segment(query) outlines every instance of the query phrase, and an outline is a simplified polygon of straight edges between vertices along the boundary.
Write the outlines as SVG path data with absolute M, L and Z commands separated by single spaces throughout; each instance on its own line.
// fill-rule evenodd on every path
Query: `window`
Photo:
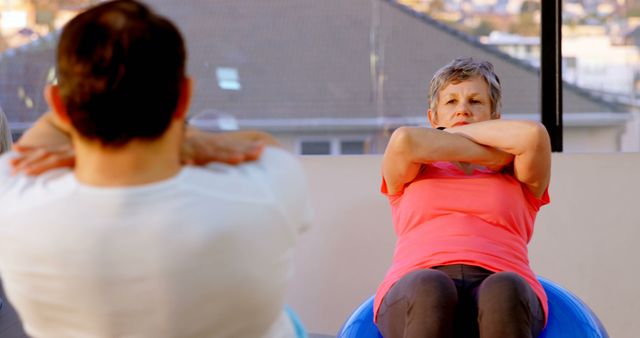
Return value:
M 233 68 L 224 67 L 220 67 L 216 69 L 216 75 L 219 87 L 224 90 L 230 90 L 237 91 L 241 89 L 241 85 L 240 85 L 238 73 L 237 69 Z
M 340 154 L 345 155 L 360 155 L 366 153 L 366 142 L 361 140 L 350 140 L 346 141 L 340 141 Z
M 303 155 L 358 155 L 370 153 L 369 144 L 368 140 L 362 139 L 357 139 L 345 137 L 346 138 L 316 139 L 304 139 L 299 141 L 296 148 L 298 149 L 297 153 Z
M 564 130 L 563 134 L 564 152 L 591 152 L 640 151 L 640 115 L 637 111 L 640 107 L 640 92 L 636 85 L 636 75 L 640 70 L 640 61 L 639 44 L 635 38 L 640 30 L 640 7 L 638 1 L 603 2 L 571 1 L 565 0 L 563 4 L 562 46 L 563 68 L 562 73 L 564 81 L 576 85 L 574 93 L 564 88 L 563 99 Z M 597 106 L 585 107 L 576 97 L 575 92 L 581 93 L 583 97 L 591 97 L 593 102 L 597 102 Z
M 300 144 L 300 155 L 328 155 L 332 154 L 332 149 L 330 141 L 302 141 Z
M 11 133 L 12 141 L 15 142 L 22 136 L 22 131 L 13 131 L 13 129 Z

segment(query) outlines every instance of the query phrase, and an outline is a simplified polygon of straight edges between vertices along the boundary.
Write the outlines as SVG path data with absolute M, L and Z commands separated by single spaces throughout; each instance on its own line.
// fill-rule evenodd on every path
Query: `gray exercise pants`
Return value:
M 417 270 L 407 274 L 392 286 L 383 299 L 377 317 L 378 327 L 385 338 L 433 338 L 440 337 L 473 338 L 477 337 L 488 338 L 536 338 L 543 328 L 545 319 L 539 299 L 527 282 L 517 274 L 512 272 L 501 272 L 497 273 L 475 266 L 457 264 Z

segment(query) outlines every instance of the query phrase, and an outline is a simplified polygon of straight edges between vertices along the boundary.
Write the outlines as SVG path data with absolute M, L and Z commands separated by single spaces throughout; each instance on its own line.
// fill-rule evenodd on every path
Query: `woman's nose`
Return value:
M 469 105 L 465 103 L 460 103 L 456 109 L 456 116 L 469 116 L 471 113 L 469 107 Z

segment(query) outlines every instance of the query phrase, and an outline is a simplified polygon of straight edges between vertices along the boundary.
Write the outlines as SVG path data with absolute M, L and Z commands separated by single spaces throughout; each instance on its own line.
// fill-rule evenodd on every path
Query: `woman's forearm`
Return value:
M 477 143 L 502 150 L 514 155 L 513 165 L 515 178 L 526 185 L 535 196 L 540 197 L 548 186 L 550 178 L 551 166 L 551 149 L 549 136 L 545 128 L 540 123 L 528 121 L 502 120 L 491 120 L 452 128 L 448 131 L 452 133 L 458 133 L 467 137 Z
M 499 149 L 506 152 L 517 156 L 545 145 L 545 143 L 549 143 L 548 135 L 545 128 L 539 123 L 531 121 L 507 120 L 491 120 L 447 129 L 447 132 L 462 135 L 479 144 Z
M 478 164 L 494 169 L 498 169 L 513 161 L 515 156 L 495 148 L 479 144 L 464 136 L 429 128 L 411 127 L 402 127 L 394 131 L 383 156 L 383 173 L 389 194 L 394 194 L 400 191 L 405 184 L 411 182 L 419 172 L 422 165 L 438 161 L 467 162 Z
M 429 128 L 411 127 L 402 127 L 395 131 L 390 141 L 389 150 L 403 154 L 409 161 L 421 163 L 429 163 L 437 161 L 451 161 L 468 162 L 491 167 L 503 165 L 514 158 L 508 153 L 494 147 L 480 144 L 465 136 Z

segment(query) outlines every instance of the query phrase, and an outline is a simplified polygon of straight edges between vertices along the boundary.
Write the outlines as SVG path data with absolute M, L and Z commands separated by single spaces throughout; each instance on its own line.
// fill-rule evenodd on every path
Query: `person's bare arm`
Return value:
M 11 160 L 14 172 L 23 172 L 27 174 L 34 175 L 39 174 L 49 169 L 63 167 L 72 167 L 75 163 L 75 157 L 68 132 L 64 126 L 52 112 L 48 112 L 43 115 L 27 130 L 13 147 L 13 149 L 22 155 Z
M 479 144 L 498 149 L 513 155 L 514 174 L 517 179 L 528 187 L 535 196 L 540 197 L 549 184 L 551 167 L 551 149 L 549 136 L 545 128 L 539 123 L 531 121 L 501 120 L 491 120 L 447 129 L 448 132 L 462 135 Z
M 22 147 L 58 146 L 69 145 L 71 144 L 69 134 L 64 126 L 52 112 L 47 112 L 38 119 L 22 136 L 18 141 L 17 144 Z
M 512 161 L 513 155 L 497 149 L 479 144 L 462 135 L 458 135 L 430 128 L 412 127 L 402 127 L 393 132 L 383 157 L 383 175 L 387 185 L 387 189 L 390 194 L 394 194 L 402 190 L 403 186 L 413 180 L 418 173 L 422 165 L 438 161 L 454 161 L 471 162 L 494 169 L 500 168 Z
M 238 131 L 219 133 L 215 133 L 205 132 L 189 126 L 186 131 L 185 138 L 182 147 L 181 156 L 184 163 L 200 165 L 216 161 L 230 164 L 234 164 L 257 159 L 265 146 L 280 146 L 277 140 L 271 135 L 267 133 L 259 131 Z
M 278 146 L 277 140 L 269 134 L 261 131 L 242 131 L 222 133 L 208 133 L 192 127 L 187 127 L 181 151 L 181 156 L 184 163 L 202 165 L 211 162 L 220 162 L 234 164 L 257 159 L 261 154 L 264 146 Z M 75 163 L 75 156 L 68 133 L 64 130 L 64 125 L 51 113 L 47 113 L 40 118 L 23 136 L 13 148 L 23 155 L 14 159 L 12 163 L 15 172 L 23 172 L 30 175 L 37 175 L 48 170 L 61 167 L 72 167 Z

